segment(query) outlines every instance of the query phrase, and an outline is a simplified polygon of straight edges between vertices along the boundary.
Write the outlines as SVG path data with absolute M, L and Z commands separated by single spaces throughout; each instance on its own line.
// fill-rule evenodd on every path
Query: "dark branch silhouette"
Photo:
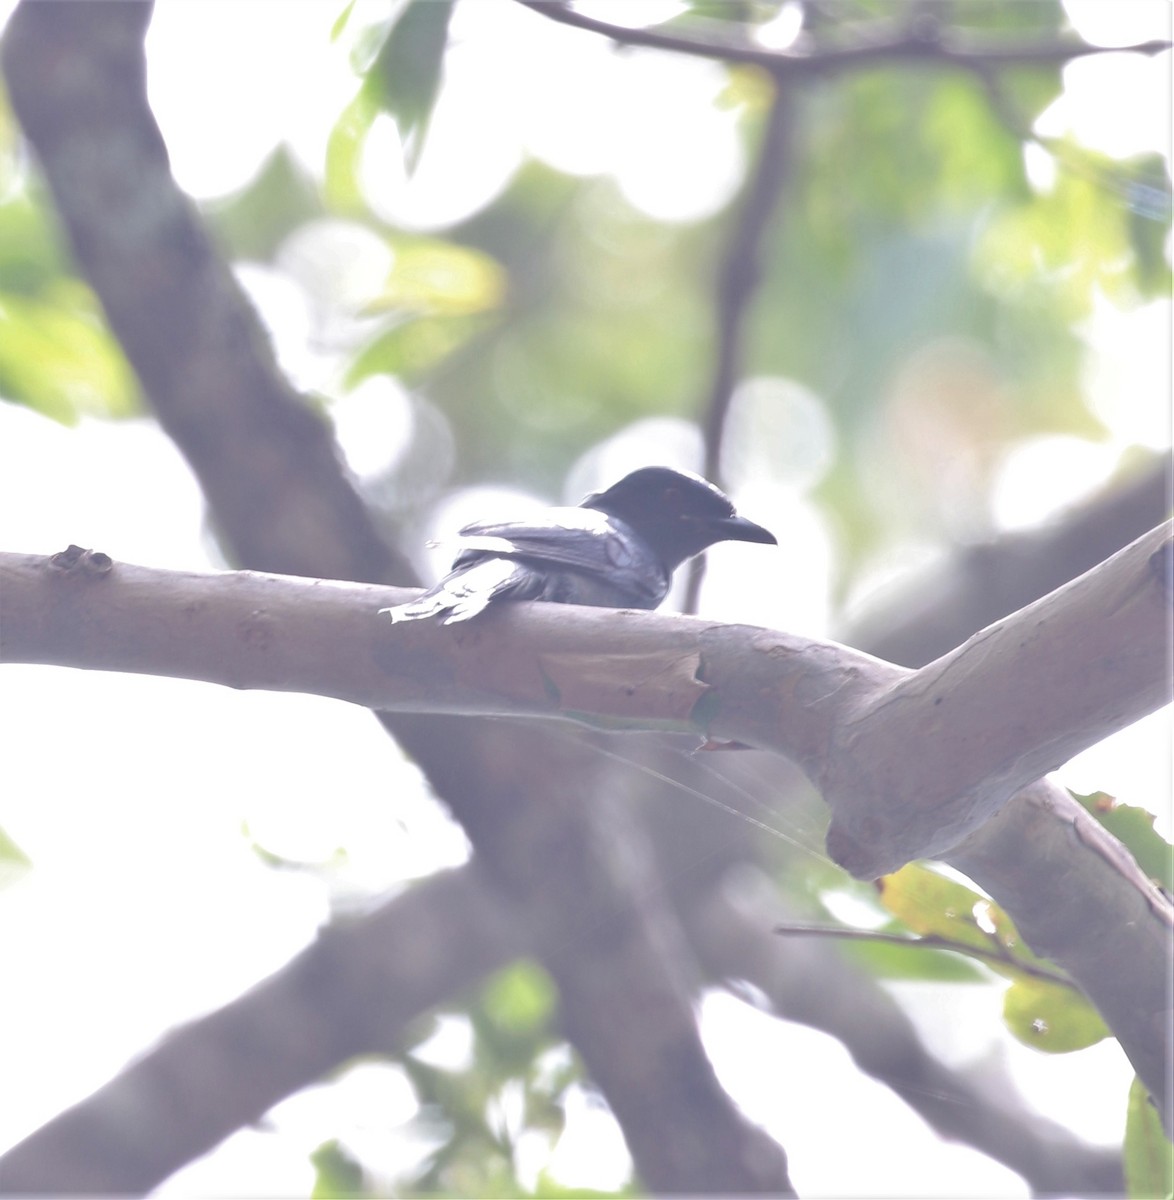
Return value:
M 1039 39 L 1013 40 L 964 34 L 941 27 L 936 20 L 917 20 L 912 27 L 893 30 L 888 23 L 871 38 L 856 36 L 855 44 L 823 44 L 809 38 L 799 39 L 793 48 L 778 50 L 761 47 L 744 35 L 736 36 L 715 22 L 697 23 L 705 31 L 702 37 L 650 28 L 631 28 L 584 14 L 557 0 L 518 0 L 522 5 L 552 20 L 604 36 L 621 44 L 654 48 L 760 67 L 780 78 L 795 78 L 874 66 L 921 65 L 980 70 L 997 67 L 1061 65 L 1079 58 L 1108 53 L 1134 53 L 1153 55 L 1171 48 L 1171 41 L 1157 39 L 1122 47 L 1103 47 L 1073 40 Z

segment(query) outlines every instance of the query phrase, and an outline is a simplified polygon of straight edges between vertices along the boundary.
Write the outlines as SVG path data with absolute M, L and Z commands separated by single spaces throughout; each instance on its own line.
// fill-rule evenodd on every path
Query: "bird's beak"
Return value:
M 744 518 L 735 516 L 716 520 L 711 523 L 714 530 L 721 530 L 721 540 L 735 540 L 747 542 L 777 545 L 777 538 L 767 529 Z

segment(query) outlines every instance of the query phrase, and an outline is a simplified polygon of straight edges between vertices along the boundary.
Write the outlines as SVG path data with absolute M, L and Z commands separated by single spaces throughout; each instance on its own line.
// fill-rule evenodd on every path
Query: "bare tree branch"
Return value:
M 1168 526 L 920 672 L 907 672 L 834 645 L 693 619 L 560 606 L 513 605 L 466 628 L 380 622 L 374 613 L 387 590 L 248 575 L 207 577 L 123 567 L 80 574 L 29 556 L 0 556 L 6 611 L 0 655 L 8 660 L 181 674 L 233 686 L 307 690 L 371 706 L 431 707 L 614 719 L 622 724 L 697 729 L 782 752 L 805 766 L 834 810 L 829 848 L 873 869 L 879 856 L 945 854 L 1006 906 L 1030 944 L 1063 966 L 1095 1001 L 1161 1104 L 1168 1042 L 1156 1035 L 1155 1014 L 1165 1012 L 1165 961 L 1173 910 L 1115 841 L 1052 785 L 1038 782 L 1007 803 L 1045 760 L 1058 762 L 1165 700 L 1168 598 L 1150 562 L 1171 544 Z M 462 812 L 498 870 L 558 858 L 532 850 L 535 831 L 547 827 L 534 813 L 508 822 L 510 790 L 493 786 L 482 765 L 481 792 L 497 799 Z M 1127 918 L 1113 938 L 1091 937 L 1075 887 L 1094 900 L 1101 919 Z M 1091 889 L 1073 858 L 1078 849 L 1101 882 Z M 592 878 L 557 864 L 558 875 L 577 879 L 576 900 Z M 864 828 L 876 841 L 863 846 L 843 830 Z M 922 762 L 908 764 L 911 745 L 923 746 Z M 491 729 L 484 754 L 500 735 Z M 562 763 L 561 778 L 577 777 Z
M 756 167 L 732 230 L 731 238 L 721 264 L 716 290 L 717 348 L 703 419 L 704 475 L 711 480 L 722 482 L 721 455 L 724 429 L 731 398 L 742 367 L 744 331 L 750 307 L 759 285 L 766 237 L 790 172 L 796 97 L 780 80 L 775 86 L 757 156 Z M 695 613 L 706 561 L 703 555 L 690 562 L 683 611 Z
M 1152 56 L 1170 48 L 1170 41 L 1156 39 L 1124 47 L 1104 47 L 1071 40 L 1035 39 L 1012 42 L 1005 39 L 982 38 L 942 29 L 936 22 L 925 21 L 871 38 L 858 37 L 856 45 L 825 45 L 810 39 L 800 39 L 793 48 L 779 50 L 764 48 L 743 35 L 737 36 L 711 22 L 703 26 L 706 36 L 698 37 L 652 28 L 633 28 L 589 16 L 558 0 L 517 0 L 526 7 L 554 21 L 608 37 L 620 44 L 646 47 L 758 66 L 779 77 L 796 78 L 870 66 L 921 64 L 977 70 L 996 67 L 1060 65 L 1078 58 L 1107 53 L 1138 53 Z
M 1106 487 L 1104 491 L 1037 529 L 1003 535 L 995 541 L 959 548 L 940 569 L 911 579 L 898 593 L 842 632 L 841 641 L 891 662 L 917 667 L 949 652 L 977 630 L 1025 606 L 1090 569 L 1169 517 L 1171 509 L 1171 461 L 1169 455 L 1155 455 L 1153 461 L 1136 475 Z
M 1171 905 L 1152 883 L 1148 883 L 1123 847 L 1061 788 L 1045 778 L 1022 790 L 998 815 L 943 857 L 999 900 L 1033 950 L 1058 962 L 1081 986 L 1114 1031 L 1162 1115 L 1168 1137 L 1174 1129 L 1174 1107 L 1170 1071 L 1174 1009 L 1169 986 L 1172 964 Z M 1078 878 L 1068 869 L 1078 855 L 1083 865 Z M 1149 967 L 1139 975 L 1134 969 L 1139 953 Z M 1131 876 L 1136 886 L 1121 886 Z
M 0 564 L 6 597 L 3 656 L 10 660 L 182 676 L 237 686 L 309 691 L 388 711 L 560 716 L 607 726 L 694 731 L 782 753 L 803 767 L 833 810 L 828 846 L 834 858 L 860 877 L 875 877 L 918 857 L 937 857 L 987 821 L 1013 794 L 1056 765 L 1167 702 L 1170 684 L 1166 668 L 1168 596 L 1151 563 L 1172 541 L 1170 525 L 1156 529 L 1082 577 L 971 638 L 964 646 L 913 673 L 839 646 L 777 632 L 653 614 L 539 605 L 506 605 L 469 625 L 383 622 L 374 610 L 401 595 L 384 589 L 254 575 L 208 576 L 120 566 L 97 576 L 34 556 L 3 555 Z

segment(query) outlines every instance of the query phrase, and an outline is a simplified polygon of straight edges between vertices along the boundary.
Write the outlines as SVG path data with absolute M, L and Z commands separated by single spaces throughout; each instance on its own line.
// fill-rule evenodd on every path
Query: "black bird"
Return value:
M 553 507 L 531 521 L 468 524 L 460 531 L 458 552 L 449 575 L 413 601 L 385 610 L 396 621 L 442 616 L 445 624 L 468 620 L 498 600 L 534 600 L 605 607 L 655 608 L 665 599 L 675 567 L 714 543 L 726 540 L 778 544 L 767 529 L 736 515 L 732 502 L 717 488 L 698 476 L 664 467 L 646 467 L 634 471 L 604 491 L 590 495 L 577 507 Z

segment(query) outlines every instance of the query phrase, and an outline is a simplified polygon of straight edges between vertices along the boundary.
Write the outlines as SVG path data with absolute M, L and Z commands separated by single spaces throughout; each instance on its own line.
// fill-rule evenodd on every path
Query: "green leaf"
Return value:
M 470 337 L 484 327 L 484 319 L 427 317 L 394 326 L 370 342 L 352 361 L 344 376 L 344 386 L 350 389 L 369 376 L 385 374 L 410 380 L 417 379 L 447 358 Z
M 533 1194 L 537 1198 L 544 1200 L 621 1200 L 621 1198 L 640 1196 L 644 1194 L 634 1183 L 630 1183 L 616 1191 L 603 1191 L 587 1188 L 569 1186 L 558 1182 L 546 1172 L 540 1172 Z
M 969 952 L 992 969 L 1012 980 L 1004 998 L 1004 1019 L 1011 1033 L 1024 1043 L 1049 1052 L 1060 1053 L 1083 1048 L 1112 1035 L 1103 1020 L 1081 991 L 1023 943 L 1006 912 L 968 887 L 915 863 L 877 882 L 884 907 L 925 938 L 949 938 L 963 954 Z
M 949 952 L 926 947 L 911 938 L 909 946 L 901 946 L 894 943 L 861 939 L 847 944 L 844 951 L 875 975 L 886 979 L 962 983 L 982 982 L 990 978 L 973 961 L 960 952 Z
M 977 244 L 977 259 L 988 278 L 1000 280 L 1003 291 L 1034 291 L 1069 322 L 1087 317 L 1097 291 L 1132 302 L 1140 292 L 1150 294 L 1170 277 L 1165 247 L 1168 230 L 1163 193 L 1166 189 L 1164 168 L 1155 173 L 1152 157 L 1127 165 L 1063 139 L 1047 139 L 1046 144 L 1060 170 L 1053 190 L 995 214 Z
M 365 212 L 365 206 L 359 181 L 359 169 L 364 144 L 378 110 L 364 86 L 341 113 L 332 130 L 327 143 L 324 191 L 327 207 L 338 212 Z
M 481 312 L 499 307 L 504 299 L 506 290 L 506 276 L 504 270 L 491 256 L 475 249 L 437 239 L 416 238 L 412 239 L 392 239 L 391 243 L 395 256 L 391 272 L 381 295 L 367 305 L 367 311 L 403 310 L 415 313 L 463 315 Z
M 937 936 L 988 953 L 993 951 L 1007 955 L 1007 965 L 1013 965 L 1014 956 L 1022 955 L 1025 962 L 1040 962 L 1023 944 L 1011 921 L 998 906 L 970 888 L 919 863 L 912 863 L 893 874 L 878 880 L 876 885 L 883 906 L 913 931 L 924 936 Z
M 344 31 L 356 5 L 356 0 L 349 0 L 340 13 L 331 27 L 330 38 L 331 42 L 337 41 Z
M 449 23 L 453 6 L 451 0 L 412 0 L 391 29 L 367 75 L 365 87 L 378 107 L 395 117 L 404 149 L 406 167 L 409 173 L 415 169 L 426 134 L 439 88 Z
M 496 973 L 483 987 L 479 1004 L 469 1013 L 477 1035 L 474 1044 L 475 1070 L 486 1079 L 529 1078 L 536 1054 L 550 1041 L 549 1025 L 556 1001 L 555 988 L 541 967 L 524 959 Z
M 1174 892 L 1174 848 L 1154 828 L 1155 816 L 1140 807 L 1121 804 L 1105 793 L 1098 792 L 1088 795 L 1072 794 L 1077 801 L 1109 832 L 1127 847 L 1148 877 L 1154 880 L 1168 893 Z
M 116 417 L 131 415 L 139 410 L 139 391 L 136 379 L 120 347 L 106 327 L 87 288 L 64 280 L 49 297 L 35 298 L 0 292 L 0 322 L 4 327 L 4 337 L 0 339 L 0 393 L 65 423 L 73 423 L 83 412 Z
M 552 1015 L 557 997 L 555 989 L 548 975 L 534 963 L 523 961 L 495 974 L 485 985 L 482 995 L 482 1002 L 486 1016 L 501 1029 L 513 1031 L 528 1031 L 545 1026 Z
M 234 194 L 206 207 L 205 213 L 221 244 L 227 248 L 231 257 L 268 261 L 285 238 L 303 223 L 324 213 L 318 186 L 285 146 L 279 146 L 266 160 L 261 169 L 245 187 Z
M 59 238 L 48 218 L 49 211 L 45 205 L 36 203 L 28 193 L 19 193 L 0 207 L 0 277 L 3 281 L 5 291 L 37 296 L 70 275 L 71 269 L 62 251 Z
M 1174 1148 L 1165 1136 L 1159 1114 L 1141 1080 L 1135 1078 L 1129 1093 L 1123 1155 L 1127 1195 L 1138 1200 L 1168 1199 L 1174 1196 Z
M 310 1160 L 317 1173 L 311 1196 L 316 1200 L 339 1197 L 361 1197 L 367 1194 L 364 1185 L 364 1175 L 361 1165 L 349 1155 L 336 1139 L 324 1143 L 311 1153 Z
M 2 828 L 0 828 L 0 889 L 15 883 L 31 869 L 32 864 L 30 859 Z
M 1086 998 L 1073 986 L 1035 978 L 1020 978 L 1009 987 L 1004 998 L 1004 1018 L 1009 1030 L 1023 1043 L 1051 1053 L 1063 1053 L 1085 1048 L 1112 1035 L 1098 1012 Z
M 1168 295 L 1171 287 L 1171 272 L 1168 250 L 1171 210 L 1171 180 L 1166 162 L 1158 155 L 1148 155 L 1120 165 L 1121 177 L 1118 184 L 1126 210 L 1126 232 L 1133 254 L 1138 286 L 1144 296 Z

